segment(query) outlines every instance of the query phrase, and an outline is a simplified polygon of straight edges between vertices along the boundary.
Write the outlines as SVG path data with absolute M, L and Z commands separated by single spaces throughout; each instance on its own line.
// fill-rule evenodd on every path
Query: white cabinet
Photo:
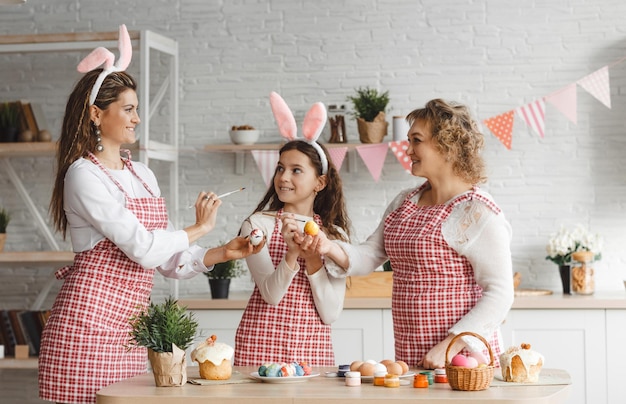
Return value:
M 606 310 L 606 326 L 607 376 L 606 380 L 608 388 L 607 396 L 608 396 L 607 403 L 622 403 L 625 401 L 624 396 L 624 377 L 626 374 L 626 351 L 625 347 L 626 327 L 626 310 L 612 310 Z
M 567 403 L 615 403 L 624 401 L 607 401 L 607 370 L 606 363 L 607 353 L 605 319 L 605 310 L 545 310 L 518 310 L 510 312 L 502 328 L 505 347 L 527 343 L 531 344 L 531 349 L 543 354 L 546 361 L 544 367 L 566 369 L 572 378 L 572 392 Z M 623 339 L 624 333 L 618 336 Z M 622 320 L 622 332 L 624 327 Z

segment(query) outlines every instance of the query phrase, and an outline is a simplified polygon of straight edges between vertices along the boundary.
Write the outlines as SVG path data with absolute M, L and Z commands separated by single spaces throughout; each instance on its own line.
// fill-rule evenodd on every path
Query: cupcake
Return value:
M 530 349 L 530 344 L 521 344 L 521 347 L 510 347 L 507 351 L 500 355 L 500 363 L 503 379 L 508 382 L 533 383 L 537 382 L 544 360 L 542 355 Z
M 226 380 L 230 378 L 232 374 L 232 368 L 231 359 L 234 353 L 234 349 L 227 344 L 215 342 L 217 337 L 213 335 L 198 345 L 191 353 L 191 359 L 199 363 L 199 372 L 201 378 L 209 380 Z

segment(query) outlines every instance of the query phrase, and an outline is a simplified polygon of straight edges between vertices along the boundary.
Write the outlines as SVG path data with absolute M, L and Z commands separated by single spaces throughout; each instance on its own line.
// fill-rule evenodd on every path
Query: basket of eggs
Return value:
M 485 390 L 489 387 L 494 375 L 494 358 L 490 345 L 481 335 L 471 332 L 464 332 L 455 336 L 450 342 L 446 350 L 445 361 L 445 369 L 449 384 L 454 390 L 473 391 Z M 457 339 L 467 335 L 472 336 L 482 341 L 487 348 L 489 353 L 489 363 L 480 363 L 476 356 L 483 356 L 481 352 L 472 353 L 472 356 L 466 356 L 462 354 L 456 354 L 450 362 L 449 357 L 449 352 L 454 343 Z

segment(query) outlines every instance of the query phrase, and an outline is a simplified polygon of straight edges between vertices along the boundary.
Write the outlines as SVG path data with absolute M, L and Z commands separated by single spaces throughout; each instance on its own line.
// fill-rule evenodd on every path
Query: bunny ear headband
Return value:
M 286 139 L 290 141 L 295 140 L 302 140 L 310 144 L 318 152 L 322 165 L 322 174 L 327 174 L 328 170 L 328 161 L 323 150 L 317 141 L 327 120 L 327 113 L 324 104 L 320 102 L 314 103 L 305 116 L 302 126 L 304 139 L 297 139 L 297 126 L 293 114 L 281 96 L 275 92 L 270 93 L 270 104 L 281 135 Z
M 89 106 L 93 105 L 99 92 L 101 86 L 105 78 L 111 73 L 116 72 L 125 71 L 130 63 L 132 56 L 132 46 L 129 34 L 125 25 L 120 25 L 119 30 L 118 46 L 120 53 L 120 57 L 114 65 L 114 54 L 104 47 L 99 47 L 95 49 L 78 64 L 77 69 L 80 73 L 86 73 L 97 68 L 102 65 L 104 70 L 99 75 L 91 91 L 89 101 Z

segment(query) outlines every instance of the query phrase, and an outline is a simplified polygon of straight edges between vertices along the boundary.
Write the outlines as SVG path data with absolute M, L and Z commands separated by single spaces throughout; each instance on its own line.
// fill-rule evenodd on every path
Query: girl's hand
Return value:
M 300 245 L 296 241 L 300 233 L 299 227 L 295 219 L 293 214 L 288 213 L 284 213 L 281 217 L 282 224 L 281 233 L 289 251 L 296 251 L 299 255 L 300 249 Z

